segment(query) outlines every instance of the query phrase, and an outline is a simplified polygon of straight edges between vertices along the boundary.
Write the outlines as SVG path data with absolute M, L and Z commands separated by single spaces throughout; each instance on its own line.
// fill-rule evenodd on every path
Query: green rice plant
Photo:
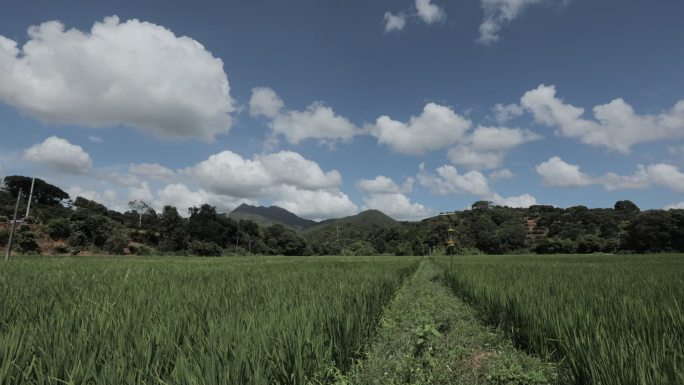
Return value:
M 452 264 L 444 258 L 441 263 L 446 267 L 452 266 L 446 274 L 447 281 L 456 293 L 473 303 L 487 322 L 507 330 L 518 345 L 540 355 L 554 357 L 568 367 L 577 384 L 649 384 L 684 384 L 684 257 L 680 255 L 644 255 L 640 256 L 488 256 L 457 257 Z
M 330 372 L 331 365 L 345 371 L 376 327 L 381 312 L 403 280 L 414 271 L 418 263 L 416 258 L 258 258 L 25 258 L 0 266 L 0 378 L 1 384 L 305 384 Z

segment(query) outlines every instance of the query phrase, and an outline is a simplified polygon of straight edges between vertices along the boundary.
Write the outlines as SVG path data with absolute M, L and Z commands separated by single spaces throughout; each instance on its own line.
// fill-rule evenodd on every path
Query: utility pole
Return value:
M 18 208 L 22 193 L 22 190 L 20 189 L 18 194 L 16 203 L 14 213 L 13 221 L 11 227 L 8 243 L 6 248 L 5 261 L 9 261 L 13 240 L 13 237 L 16 225 Z
M 32 199 L 32 195 L 34 190 L 35 178 L 35 176 L 32 180 L 28 202 L 25 217 L 25 221 L 29 216 Z
M 442 216 L 446 216 L 448 223 L 446 244 L 446 254 L 450 256 L 450 270 L 453 266 L 454 250 L 455 246 L 454 233 L 455 233 L 454 224 L 451 219 L 451 215 L 456 215 L 456 212 L 452 211 L 453 212 L 443 212 L 438 215 Z

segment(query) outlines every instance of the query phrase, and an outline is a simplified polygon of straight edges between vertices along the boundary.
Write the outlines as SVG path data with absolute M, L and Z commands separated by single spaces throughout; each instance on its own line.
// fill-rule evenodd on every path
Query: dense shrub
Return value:
M 53 254 L 65 254 L 69 253 L 69 249 L 66 244 L 62 243 L 56 243 L 53 248 Z
M 71 227 L 70 222 L 68 218 L 59 218 L 51 220 L 47 223 L 47 232 L 50 237 L 54 240 L 63 240 L 68 239 L 71 234 Z
M 603 240 L 599 237 L 595 235 L 585 235 L 579 239 L 577 247 L 577 253 L 590 253 L 599 252 L 604 250 L 604 244 Z
M 0 229 L 0 246 L 5 246 L 7 243 L 9 239 L 9 231 L 5 229 Z
M 220 256 L 222 253 L 222 248 L 214 242 L 208 241 L 202 241 L 196 240 L 189 243 L 189 250 L 191 254 L 201 256 Z
M 568 253 L 572 253 L 576 252 L 577 245 L 573 241 L 569 239 L 565 239 L 557 237 L 553 237 L 543 240 L 541 240 L 535 248 L 535 252 L 541 254 Z
M 28 227 L 21 226 L 16 232 L 16 243 L 17 251 L 27 254 L 31 254 L 40 253 L 40 248 L 36 242 L 34 235 Z
M 154 249 L 144 244 L 137 243 L 133 243 L 128 245 L 128 247 L 130 254 L 133 254 L 143 256 L 152 255 L 154 250 Z
M 125 232 L 119 231 L 112 234 L 107 239 L 104 244 L 103 249 L 108 252 L 112 254 L 123 254 L 125 249 L 128 245 L 128 236 Z
M 68 245 L 77 248 L 83 247 L 88 245 L 89 243 L 86 234 L 81 231 L 72 231 L 67 241 Z

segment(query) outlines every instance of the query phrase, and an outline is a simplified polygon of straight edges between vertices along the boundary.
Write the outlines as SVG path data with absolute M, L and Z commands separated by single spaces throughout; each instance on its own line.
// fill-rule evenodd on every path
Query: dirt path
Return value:
M 498 332 L 483 325 L 476 317 L 473 309 L 454 295 L 442 284 L 440 268 L 427 258 L 421 264 L 415 274 L 404 284 L 386 310 L 380 323 L 380 328 L 364 357 L 340 383 L 361 384 L 508 384 L 557 384 L 556 366 L 517 350 Z

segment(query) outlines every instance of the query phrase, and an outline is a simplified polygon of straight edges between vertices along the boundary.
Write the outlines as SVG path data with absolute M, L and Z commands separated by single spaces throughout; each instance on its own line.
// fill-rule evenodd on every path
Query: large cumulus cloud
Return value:
M 179 37 L 165 27 L 133 19 L 122 23 L 115 15 L 94 24 L 89 32 L 66 28 L 60 21 L 50 21 L 28 28 L 29 39 L 21 48 L 12 40 L 0 35 L 0 100 L 46 122 L 97 127 L 122 125 L 134 127 L 162 138 L 195 138 L 210 140 L 219 134 L 228 132 L 231 126 L 231 114 L 235 109 L 227 77 L 221 60 L 216 58 L 197 41 L 185 36 Z

